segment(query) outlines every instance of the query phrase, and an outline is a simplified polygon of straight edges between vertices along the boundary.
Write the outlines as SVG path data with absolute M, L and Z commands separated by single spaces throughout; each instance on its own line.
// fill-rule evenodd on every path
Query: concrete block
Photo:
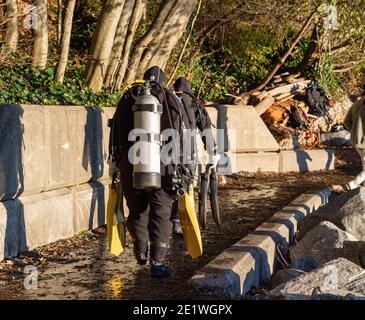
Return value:
M 15 256 L 20 252 L 24 252 L 50 243 L 61 239 L 65 239 L 71 237 L 80 232 L 94 229 L 106 224 L 106 216 L 107 204 L 109 197 L 109 179 L 104 179 L 99 182 L 93 182 L 69 188 L 60 189 L 32 195 L 24 195 L 17 199 L 0 202 L 0 261 L 7 257 Z M 124 198 L 124 214 L 128 217 L 128 209 Z
M 217 128 L 225 131 L 224 141 L 225 151 L 237 152 L 279 151 L 279 146 L 278 144 L 253 106 L 246 106 L 240 105 L 236 106 L 232 105 L 217 105 L 218 117 Z M 224 143 L 219 141 L 219 143 Z
M 334 150 L 290 150 L 286 151 L 280 151 L 280 172 L 305 172 L 309 171 L 330 170 L 334 170 L 335 156 Z
M 317 192 L 311 192 L 302 195 L 296 199 L 289 205 L 281 210 L 254 231 L 232 246 L 224 251 L 207 265 L 195 274 L 190 280 L 193 286 L 198 290 L 204 292 L 212 292 L 216 294 L 245 294 L 253 288 L 258 287 L 269 281 L 273 273 L 278 269 L 280 256 L 278 249 L 284 256 L 292 242 L 294 235 L 301 220 L 306 215 L 323 204 L 327 202 L 331 192 L 329 187 Z
M 21 208 L 23 218 L 21 229 L 24 234 L 21 235 L 20 251 L 27 251 L 59 240 L 68 238 L 74 236 L 73 219 L 72 193 L 70 189 L 61 189 L 33 195 L 19 197 L 18 201 Z
M 97 154 L 102 155 L 103 159 L 103 177 L 106 178 L 108 177 L 108 166 L 107 162 L 109 154 L 109 143 L 110 129 L 108 126 L 108 120 L 113 118 L 116 108 L 114 107 L 111 107 L 107 108 L 100 108 L 101 112 L 102 135 L 102 151 L 97 153 Z
M 110 130 L 107 125 L 108 120 L 113 117 L 115 108 L 107 108 L 72 106 L 0 105 L 0 201 L 16 198 L 21 194 L 27 195 L 49 190 L 71 186 L 97 180 L 108 175 L 108 167 L 107 162 Z
M 59 188 L 89 181 L 92 178 L 97 179 L 103 175 L 102 149 L 101 145 L 102 141 L 100 136 L 101 130 L 101 117 L 100 112 L 91 107 L 55 106 L 47 106 L 46 111 L 47 126 L 46 130 L 48 139 L 47 143 L 50 147 L 49 162 L 50 160 L 49 185 L 53 188 Z
M 72 192 L 73 200 L 73 219 L 74 233 L 76 234 L 80 232 L 97 228 L 106 224 L 107 207 L 109 196 L 109 187 L 111 183 L 110 179 L 104 179 L 99 182 L 93 182 L 70 188 Z M 123 198 L 124 215 L 128 218 L 128 209 L 125 198 Z
M 257 171 L 266 172 L 279 172 L 279 154 L 274 152 L 260 152 L 256 153 L 227 153 L 227 158 L 221 161 L 219 168 L 223 175 L 223 169 L 225 174 L 229 174 L 241 172 L 259 172 Z
M 93 183 L 85 184 L 71 188 L 73 199 L 73 224 L 74 228 L 73 232 L 76 234 L 82 231 L 91 230 L 106 224 L 106 211 L 109 192 L 108 191 L 108 183 L 94 182 Z
M 202 292 L 206 291 L 219 295 L 223 295 L 234 294 L 239 295 L 250 290 L 253 287 L 259 287 L 260 281 L 259 273 L 261 269 L 260 265 L 261 261 L 259 252 L 251 247 L 245 245 L 247 243 L 238 243 L 224 251 L 215 259 L 192 277 L 190 281 L 194 288 Z
M 49 148 L 44 129 L 46 120 L 43 106 L 0 105 L 0 201 L 14 198 L 21 194 L 26 190 L 42 191 L 48 183 L 48 177 L 49 163 L 48 154 Z
M 282 234 L 285 235 L 285 239 L 287 239 L 288 243 L 292 243 L 294 239 L 296 231 L 298 228 L 299 221 L 304 217 L 304 213 L 299 212 L 300 208 L 298 207 L 293 210 L 283 211 L 287 209 L 284 208 L 281 213 L 281 211 L 277 212 L 274 216 L 267 220 L 268 223 L 279 223 L 283 225 L 287 230 L 283 231 Z

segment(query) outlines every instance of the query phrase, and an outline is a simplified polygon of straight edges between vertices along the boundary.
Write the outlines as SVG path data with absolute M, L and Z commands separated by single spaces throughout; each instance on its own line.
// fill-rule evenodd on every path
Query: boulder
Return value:
M 306 233 L 322 221 L 329 221 L 331 222 L 341 229 L 351 234 L 359 240 L 365 240 L 365 187 L 361 187 L 342 194 L 334 198 L 331 202 L 308 215 L 302 222 L 299 228 L 298 240 L 302 239 Z
M 280 298 L 290 300 L 365 300 L 365 270 L 344 258 L 340 258 L 329 262 L 309 273 L 304 274 L 277 287 L 269 292 L 270 298 Z
M 346 130 L 340 130 L 342 131 L 333 132 L 321 133 L 320 138 L 321 142 L 326 144 L 329 145 L 351 145 L 351 134 Z
M 323 117 L 318 118 L 317 120 L 313 121 L 311 126 L 315 129 L 317 129 L 317 128 L 322 132 L 329 132 L 333 124 L 343 124 L 345 118 L 347 114 L 353 103 L 352 102 L 349 98 L 350 97 L 343 97 L 343 98 L 339 100 L 329 109 L 329 113 L 333 121 L 329 125 Z
M 275 288 L 282 284 L 287 282 L 303 274 L 305 274 L 305 272 L 301 270 L 290 268 L 285 268 L 287 269 L 282 269 L 275 273 L 271 278 L 270 282 L 270 286 L 271 288 Z
M 335 254 L 336 256 L 345 258 L 350 261 L 362 267 L 363 268 L 365 268 L 365 241 L 345 241 L 342 248 L 338 249 L 335 250 Z
M 344 243 L 346 241 L 356 241 L 357 239 L 350 234 L 340 229 L 330 222 L 326 221 L 322 222 L 316 227 L 307 233 L 303 239 L 290 250 L 290 255 L 291 261 L 294 267 L 295 268 L 308 272 L 325 263 L 338 258 L 341 253 L 339 249 L 343 249 Z

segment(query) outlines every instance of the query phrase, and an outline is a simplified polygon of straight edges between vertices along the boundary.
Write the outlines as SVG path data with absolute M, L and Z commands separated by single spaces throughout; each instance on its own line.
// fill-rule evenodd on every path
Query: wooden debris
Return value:
M 278 87 L 267 92 L 272 96 L 275 97 L 282 94 L 287 93 L 295 93 L 297 92 L 301 89 L 305 88 L 310 82 L 309 80 L 305 80 L 305 81 L 298 82 L 293 84 L 290 84 Z
M 254 106 L 278 143 L 281 150 L 286 150 L 298 148 L 312 148 L 320 145 L 320 131 L 327 123 L 323 117 L 318 117 L 309 113 L 310 109 L 306 102 L 306 90 L 311 81 L 307 80 L 302 77 L 300 73 L 295 74 L 283 73 L 285 74 L 275 75 L 269 85 L 265 87 L 263 91 L 255 91 L 249 97 L 249 103 Z
M 273 97 L 269 96 L 266 96 L 261 102 L 255 106 L 256 111 L 261 115 L 265 113 L 274 103 L 275 101 Z
M 276 126 L 280 124 L 283 124 L 287 122 L 289 118 L 289 114 L 287 109 L 279 105 L 274 104 L 274 105 L 269 108 L 262 116 L 262 118 L 266 125 L 269 127 L 272 125 Z

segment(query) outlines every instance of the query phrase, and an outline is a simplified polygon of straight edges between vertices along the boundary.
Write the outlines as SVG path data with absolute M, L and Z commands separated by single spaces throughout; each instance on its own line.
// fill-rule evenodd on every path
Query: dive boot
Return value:
M 182 235 L 183 235 L 182 225 L 181 224 L 180 220 L 174 220 L 172 221 L 173 227 L 173 231 L 172 229 L 173 234 Z
M 170 277 L 171 275 L 171 270 L 168 266 L 163 264 L 162 262 L 158 262 L 153 260 L 151 260 L 150 264 L 150 271 L 152 276 L 158 278 L 163 278 Z
M 135 242 L 134 244 L 133 242 L 134 250 L 134 254 L 138 264 L 142 266 L 146 265 L 148 260 L 148 247 L 147 243 L 145 243 Z

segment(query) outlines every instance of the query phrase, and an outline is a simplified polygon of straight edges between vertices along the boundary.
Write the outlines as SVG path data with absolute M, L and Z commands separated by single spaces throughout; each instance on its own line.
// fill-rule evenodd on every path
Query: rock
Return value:
M 341 251 L 335 249 L 343 249 L 344 243 L 346 241 L 356 241 L 357 239 L 350 234 L 340 229 L 333 224 L 327 221 L 322 222 L 316 227 L 307 233 L 303 239 L 290 250 L 291 261 L 295 269 L 296 268 L 308 272 L 325 263 L 338 258 Z
M 270 282 L 270 286 L 271 288 L 275 288 L 282 284 L 291 280 L 305 273 L 304 271 L 296 269 L 291 268 L 288 268 L 280 270 L 274 274 L 271 278 Z
M 330 132 L 321 134 L 320 138 L 320 142 L 330 145 L 351 145 L 351 134 L 346 130 L 340 130 L 342 131 L 334 132 Z
M 273 298 L 283 298 L 289 300 L 365 300 L 365 270 L 353 263 L 343 258 L 340 258 L 329 262 L 309 273 L 304 274 L 277 287 L 268 293 Z
M 333 119 L 333 123 L 329 125 L 329 123 L 328 125 L 323 117 L 319 118 L 312 123 L 312 128 L 317 129 L 317 128 L 322 132 L 327 132 L 331 129 L 332 125 L 339 124 L 343 124 L 345 118 L 348 112 L 352 105 L 352 103 L 349 97 L 343 97 L 342 99 L 338 101 L 329 109 L 329 113 L 332 119 Z
M 343 248 L 337 249 L 335 251 L 336 256 L 342 257 L 362 267 L 363 268 L 365 268 L 365 241 L 345 241 L 343 245 Z
M 302 222 L 299 229 L 298 239 L 301 239 L 310 230 L 322 221 L 330 221 L 338 227 L 353 235 L 355 237 L 360 240 L 365 240 L 365 187 L 361 187 L 354 190 L 339 195 L 326 205 L 320 208 L 316 211 L 308 215 Z

